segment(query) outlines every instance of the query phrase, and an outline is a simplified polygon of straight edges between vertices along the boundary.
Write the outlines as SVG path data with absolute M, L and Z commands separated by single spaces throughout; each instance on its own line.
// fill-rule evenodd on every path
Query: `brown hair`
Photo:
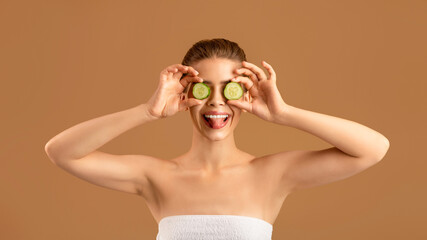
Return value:
M 207 39 L 201 40 L 197 42 L 188 50 L 181 63 L 182 65 L 189 66 L 192 64 L 204 59 L 215 58 L 224 58 L 241 62 L 243 61 L 247 61 L 245 53 L 243 49 L 235 42 L 222 38 L 214 38 L 212 39 Z M 181 78 L 185 77 L 185 73 Z M 186 92 L 187 88 L 183 91 Z
M 195 63 L 201 60 L 209 58 L 226 58 L 231 60 L 235 60 L 240 62 L 242 61 L 246 61 L 246 56 L 242 48 L 236 43 L 226 39 L 222 38 L 215 38 L 213 39 L 207 39 L 201 40 L 197 42 L 188 50 L 181 63 L 183 65 L 190 66 L 190 64 Z

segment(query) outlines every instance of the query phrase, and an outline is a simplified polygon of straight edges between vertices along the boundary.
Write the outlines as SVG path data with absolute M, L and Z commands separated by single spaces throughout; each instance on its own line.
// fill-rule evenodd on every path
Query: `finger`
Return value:
M 244 61 L 242 61 L 242 64 L 244 67 L 249 69 L 257 75 L 259 81 L 266 80 L 267 80 L 267 77 L 264 71 L 260 68 L 254 64 Z
M 267 70 L 268 71 L 270 76 L 268 80 L 276 80 L 276 74 L 272 66 L 266 62 L 264 61 L 263 60 L 263 65 Z
M 231 81 L 234 82 L 238 82 L 243 84 L 245 88 L 249 91 L 250 94 L 254 96 L 258 96 L 258 92 L 257 88 L 252 80 L 247 77 L 239 76 L 232 78 Z
M 165 80 L 170 79 L 173 75 L 174 73 L 178 71 L 179 70 L 175 68 L 170 66 L 171 67 L 168 67 L 164 69 L 160 72 L 160 79 Z
M 167 72 L 173 72 L 174 73 L 178 71 L 178 69 L 177 65 L 173 65 L 168 67 L 165 69 Z
M 169 72 L 170 71 L 176 72 L 178 71 L 177 70 L 185 74 L 191 74 L 195 76 L 199 74 L 193 67 L 180 64 L 176 64 L 172 65 L 167 68 Z M 178 69 L 176 70 L 174 69 Z
M 251 103 L 245 101 L 235 100 L 228 100 L 227 103 L 228 104 L 235 106 L 239 108 L 248 112 L 252 112 L 252 107 Z
M 166 69 L 165 69 L 161 71 L 160 74 L 160 80 L 162 81 L 166 81 L 169 76 L 168 77 L 169 73 Z
M 254 74 L 251 70 L 244 68 L 239 68 L 241 69 L 237 69 L 234 71 L 238 74 L 246 75 L 247 76 L 252 80 L 255 85 L 258 85 L 258 82 L 259 80 L 256 74 Z
M 180 74 L 178 69 L 175 67 L 169 67 L 163 70 L 165 71 L 162 71 L 161 76 L 162 74 L 161 79 L 163 79 L 165 81 L 171 80 L 172 79 L 178 75 Z
M 173 65 L 172 65 L 166 68 L 167 73 L 168 72 L 177 73 L 182 72 L 180 73 L 184 74 L 188 72 L 188 66 L 186 66 L 179 64 L 175 64 Z
M 187 66 L 179 65 L 175 67 L 178 69 L 178 70 L 179 71 L 174 74 L 177 75 L 180 77 L 184 74 L 188 74 L 189 70 L 189 68 Z
M 192 71 L 189 66 L 185 66 L 180 64 L 176 64 L 175 67 L 172 68 L 174 73 L 173 72 L 173 77 L 169 79 L 180 79 L 185 75 L 189 74 L 193 76 L 195 76 L 198 74 L 195 74 L 194 69 Z M 176 69 L 178 70 L 175 70 Z
M 178 65 L 177 67 L 181 73 L 182 72 L 184 74 L 190 74 L 194 76 L 198 75 L 198 73 L 195 69 L 190 66 Z
M 193 98 L 189 98 L 187 101 L 187 107 L 192 107 L 203 103 L 203 100 L 201 100 Z
M 160 76 L 161 74 L 160 78 L 163 80 L 173 79 L 173 78 L 181 75 L 180 71 L 183 72 L 189 71 L 187 70 L 189 69 L 180 64 L 176 64 L 169 66 L 161 71 Z
M 167 79 L 165 80 L 168 80 L 172 78 L 174 74 L 174 72 L 168 72 L 167 75 Z
M 188 68 L 189 72 L 190 72 L 195 76 L 196 76 L 200 73 L 192 67 L 190 66 L 188 66 Z
M 182 85 L 185 89 L 190 82 L 195 82 L 195 83 L 199 82 L 203 82 L 203 79 L 197 76 L 192 76 L 188 75 L 184 77 L 180 80 L 181 85 Z
M 178 80 L 182 77 L 183 73 L 181 69 L 180 71 L 178 68 L 178 71 L 174 73 L 173 74 L 172 78 L 170 78 L 170 80 L 174 80 L 178 79 Z
M 186 110 L 186 109 L 203 103 L 203 101 L 198 99 L 192 98 L 188 98 L 190 99 L 186 99 L 180 102 L 180 106 L 179 111 L 181 111 Z

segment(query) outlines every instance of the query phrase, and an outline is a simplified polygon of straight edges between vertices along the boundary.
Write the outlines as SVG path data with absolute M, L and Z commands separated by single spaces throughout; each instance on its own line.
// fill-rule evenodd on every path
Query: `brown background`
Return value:
M 350 178 L 330 184 L 300 191 L 287 198 L 274 225 L 273 239 L 425 239 L 426 200 L 425 153 L 421 152 L 426 142 L 426 77 L 427 49 L 426 45 L 427 1 L 359 1 L 188 1 L 98 1 L 9 1 L 0 1 L 1 43 L 0 47 L 1 115 L 0 239 L 136 239 L 155 239 L 158 227 L 143 199 L 136 196 L 93 185 L 69 174 L 51 163 L 44 151 L 44 146 L 50 138 L 73 125 L 100 116 L 130 108 L 148 100 L 157 87 L 160 71 L 171 64 L 179 63 L 190 46 L 200 39 L 221 37 L 237 42 L 246 51 L 248 61 L 260 66 L 263 59 L 273 66 L 277 74 L 277 84 L 285 101 L 293 106 L 355 121 L 382 133 L 390 140 L 391 147 L 382 162 Z M 102 151 L 119 154 L 145 154 L 165 158 L 171 158 L 183 153 L 190 147 L 192 124 L 188 113 L 182 113 L 135 128 L 101 147 Z M 237 146 L 257 156 L 293 149 L 318 149 L 332 147 L 320 138 L 299 130 L 264 121 L 246 112 L 235 132 Z

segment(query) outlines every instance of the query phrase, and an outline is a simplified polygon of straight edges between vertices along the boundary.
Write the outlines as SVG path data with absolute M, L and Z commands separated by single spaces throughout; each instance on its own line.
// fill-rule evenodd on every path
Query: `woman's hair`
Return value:
M 215 38 L 211 39 L 207 39 L 201 40 L 197 42 L 188 50 L 181 63 L 182 65 L 189 66 L 199 61 L 204 59 L 215 58 L 224 58 L 239 61 L 237 62 L 247 61 L 246 56 L 243 49 L 236 43 L 232 41 L 222 38 Z M 185 73 L 181 78 L 185 77 Z M 183 91 L 186 92 L 187 88 Z
M 187 52 L 183 59 L 181 64 L 188 66 L 201 60 L 211 58 L 224 58 L 241 62 L 242 61 L 246 61 L 246 56 L 243 49 L 236 43 L 223 38 L 216 38 L 212 39 L 207 39 L 201 40 L 195 43 Z

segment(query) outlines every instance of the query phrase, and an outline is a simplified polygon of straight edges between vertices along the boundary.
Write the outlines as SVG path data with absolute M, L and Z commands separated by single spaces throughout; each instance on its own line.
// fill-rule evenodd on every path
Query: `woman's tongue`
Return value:
M 224 124 L 224 118 L 207 118 L 207 119 L 210 124 L 212 128 L 219 128 L 223 126 Z

